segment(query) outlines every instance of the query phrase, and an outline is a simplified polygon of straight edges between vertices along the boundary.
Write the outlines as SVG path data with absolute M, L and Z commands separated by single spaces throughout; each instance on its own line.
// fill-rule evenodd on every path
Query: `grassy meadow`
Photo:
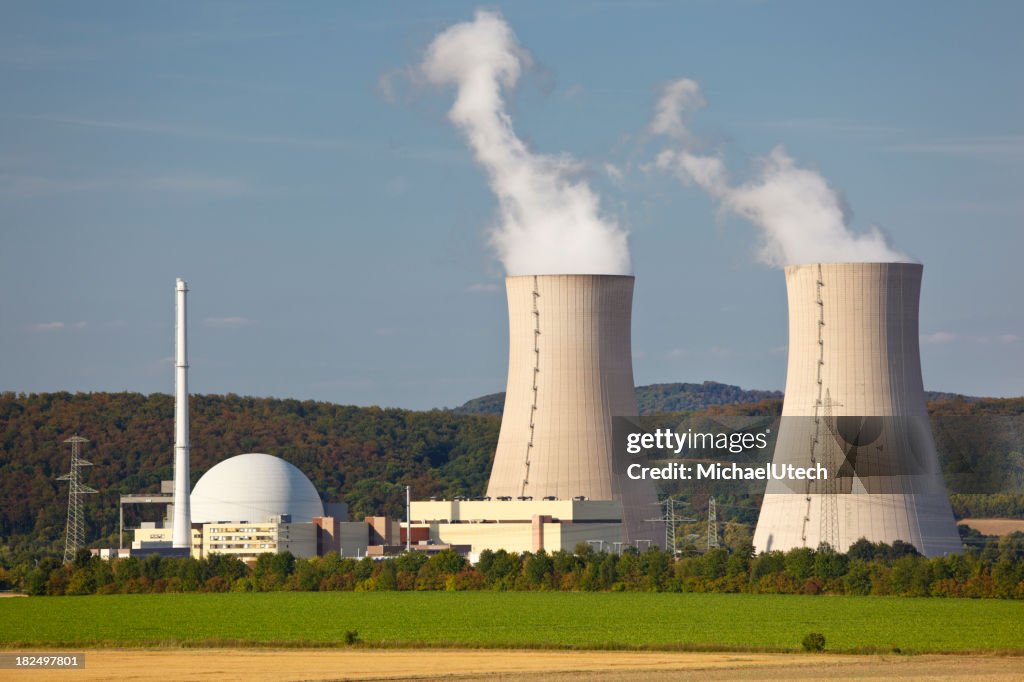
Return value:
M 0 600 L 0 648 L 35 646 L 332 646 L 346 643 L 346 633 L 357 631 L 359 643 L 369 646 L 415 646 L 686 649 L 799 650 L 802 638 L 811 631 L 825 634 L 828 651 L 922 653 L 927 652 L 1024 651 L 1024 601 L 722 594 L 456 592 L 308 593 L 275 592 L 269 593 L 177 594 L 44 597 Z

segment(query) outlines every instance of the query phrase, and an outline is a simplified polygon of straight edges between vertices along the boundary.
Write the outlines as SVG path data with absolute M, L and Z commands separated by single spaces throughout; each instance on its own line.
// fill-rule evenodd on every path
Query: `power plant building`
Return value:
M 201 558 L 215 553 L 228 554 L 244 559 L 255 559 L 260 553 L 288 551 L 298 557 L 311 557 L 321 553 L 321 536 L 325 527 L 331 540 L 338 536 L 337 524 L 345 525 L 347 514 L 346 505 L 328 505 L 334 515 L 328 515 L 313 484 L 298 468 L 282 459 L 262 453 L 247 453 L 230 458 L 215 465 L 200 478 L 191 494 L 192 538 L 192 557 Z M 160 547 L 167 543 L 169 529 L 147 524 L 135 531 L 134 550 Z M 361 523 L 364 538 L 362 549 L 365 554 L 365 524 Z
M 829 470 L 829 478 L 797 488 L 774 482 L 768 486 L 754 535 L 754 546 L 759 552 L 804 547 L 816 548 L 823 542 L 842 552 L 860 538 L 891 544 L 898 540 L 912 544 L 924 555 L 933 556 L 962 551 L 928 421 L 920 363 L 918 317 L 922 265 L 909 263 L 833 263 L 789 266 L 785 270 L 789 309 L 789 358 L 783 411 L 773 461 L 808 468 L 820 463 Z
M 658 513 L 656 490 L 651 482 L 629 480 L 613 442 L 613 418 L 637 416 L 631 349 L 631 314 L 634 277 L 612 275 L 531 275 L 506 277 L 509 320 L 508 382 L 499 438 L 485 500 L 412 503 L 412 519 L 430 526 L 432 541 L 471 545 L 474 551 L 502 548 L 509 550 L 572 549 L 577 543 L 590 541 L 621 545 L 662 544 L 665 533 L 660 524 L 646 520 Z
M 471 548 L 473 555 L 485 550 L 503 549 L 510 552 L 572 551 L 580 544 L 592 544 L 595 548 L 611 551 L 622 548 L 622 529 L 621 505 L 613 500 L 571 500 L 457 500 L 417 501 L 411 503 L 411 529 L 413 540 L 417 539 L 417 530 L 424 530 L 419 536 L 422 545 L 437 544 Z
M 175 478 L 172 497 L 129 495 L 122 503 L 163 502 L 169 511 L 166 522 L 149 522 L 136 529 L 131 554 L 186 552 L 199 559 L 219 552 L 252 561 L 262 553 L 287 551 L 304 558 L 334 551 L 343 556 L 382 556 L 408 548 L 428 552 L 450 548 L 472 555 L 489 548 L 513 551 L 570 550 L 585 542 L 607 550 L 661 543 L 665 529 L 647 519 L 658 512 L 655 489 L 649 481 L 632 481 L 625 476 L 626 463 L 618 460 L 613 443 L 613 418 L 638 415 L 633 382 L 630 335 L 633 277 L 602 275 L 539 275 L 507 278 L 510 327 L 508 387 L 500 436 L 485 499 L 411 502 L 407 523 L 373 515 L 360 522 L 348 522 L 345 505 L 324 505 L 310 480 L 295 465 L 261 452 L 239 455 L 214 465 L 188 493 L 189 451 L 185 296 L 187 286 L 177 280 L 175 436 Z M 183 523 L 192 538 L 183 540 Z

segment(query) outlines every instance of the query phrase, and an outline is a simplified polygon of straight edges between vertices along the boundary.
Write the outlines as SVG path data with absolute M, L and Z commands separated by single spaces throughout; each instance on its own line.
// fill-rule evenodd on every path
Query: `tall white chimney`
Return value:
M 174 548 L 191 548 L 189 423 L 187 375 L 188 368 L 187 357 L 187 326 L 186 295 L 188 290 L 185 280 L 178 278 L 176 284 L 176 346 L 175 369 L 175 435 L 174 458 L 174 510 L 172 532 L 172 544 Z

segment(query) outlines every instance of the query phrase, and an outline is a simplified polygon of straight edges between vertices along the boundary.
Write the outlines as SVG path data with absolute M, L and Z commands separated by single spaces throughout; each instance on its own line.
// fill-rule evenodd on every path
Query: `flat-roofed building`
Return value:
M 471 547 L 471 553 L 477 555 L 482 551 L 503 549 L 510 552 L 571 551 L 580 543 L 589 543 L 600 549 L 615 551 L 623 545 L 622 505 L 616 500 L 434 500 L 410 502 L 412 529 L 425 528 L 429 529 L 429 543 Z

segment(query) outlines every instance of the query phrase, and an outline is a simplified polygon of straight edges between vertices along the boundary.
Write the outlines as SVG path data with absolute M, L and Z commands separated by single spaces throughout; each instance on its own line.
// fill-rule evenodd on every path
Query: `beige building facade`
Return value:
M 193 526 L 191 557 L 199 559 L 216 554 L 230 555 L 245 561 L 255 560 L 262 553 L 290 552 L 297 557 L 312 557 L 318 554 L 318 529 L 314 523 L 289 523 L 273 521 L 261 523 L 211 523 Z M 171 546 L 171 528 L 145 528 L 135 529 L 132 549 L 137 550 Z
M 411 503 L 411 521 L 413 529 L 425 527 L 429 529 L 429 543 L 457 546 L 469 546 L 474 557 L 484 550 L 505 550 L 510 552 L 571 551 L 580 543 L 590 543 L 597 549 L 616 551 L 625 545 L 621 504 L 612 500 L 587 501 L 571 500 L 497 500 L 442 500 L 438 501 L 415 501 Z

